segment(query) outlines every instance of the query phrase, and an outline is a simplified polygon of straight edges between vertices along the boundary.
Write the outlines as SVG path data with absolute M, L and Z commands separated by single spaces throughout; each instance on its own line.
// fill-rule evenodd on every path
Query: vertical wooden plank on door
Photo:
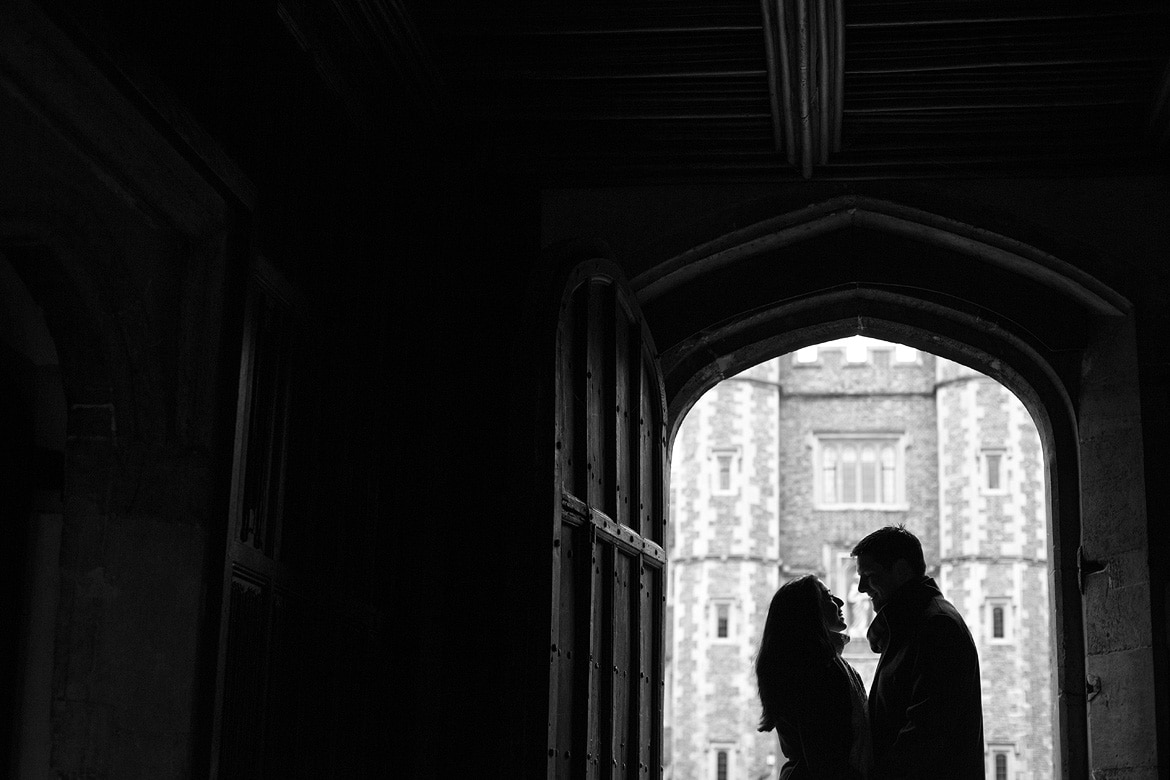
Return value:
M 637 376 L 637 366 L 630 364 L 629 342 L 631 326 L 627 308 L 617 296 L 615 287 L 611 334 L 613 343 L 612 393 L 607 400 L 612 445 L 607 454 L 607 480 L 610 487 L 610 500 L 605 520 L 602 525 L 610 568 L 606 606 L 607 620 L 605 626 L 609 635 L 605 667 L 609 680 L 603 692 L 610 717 L 609 727 L 605 730 L 601 765 L 603 777 L 625 777 L 629 739 L 628 729 L 630 720 L 629 674 L 633 615 L 630 608 L 630 555 L 615 544 L 622 526 L 636 525 L 637 514 L 631 515 L 629 472 L 631 418 L 629 407 L 631 376 Z
M 646 557 L 642 556 L 639 561 L 637 604 L 638 619 L 637 654 L 636 709 L 638 716 L 636 727 L 638 735 L 637 751 L 638 773 L 640 777 L 647 775 L 652 767 L 651 754 L 653 728 L 653 692 L 650 685 L 652 679 L 651 666 L 653 652 L 654 606 L 652 601 L 654 568 L 649 565 Z
M 612 398 L 613 343 L 612 339 L 613 305 L 612 285 L 593 281 L 590 286 L 587 332 L 588 346 L 586 377 L 587 382 L 588 454 L 589 491 L 585 499 L 590 506 L 610 512 L 612 500 L 607 479 L 607 456 L 612 450 L 612 436 L 607 401 Z
M 637 755 L 637 717 L 634 709 L 637 705 L 635 678 L 636 660 L 635 655 L 638 633 L 636 624 L 637 606 L 632 584 L 637 582 L 638 557 L 618 548 L 615 552 L 614 586 L 615 590 L 613 624 L 614 628 L 613 677 L 613 716 L 611 765 L 614 777 L 632 777 Z
M 563 511 L 561 528 L 558 565 L 561 573 L 558 594 L 558 622 L 554 627 L 557 632 L 551 651 L 557 685 L 552 693 L 556 697 L 550 714 L 554 719 L 550 726 L 555 729 L 551 738 L 555 748 L 554 760 L 551 764 L 556 777 L 572 777 L 571 767 L 576 747 L 577 720 L 574 716 L 578 709 L 576 691 L 580 689 L 579 677 L 588 659 L 577 650 L 577 626 L 580 606 L 577 602 L 577 594 L 581 589 L 580 576 L 574 576 L 581 558 L 578 548 L 580 517 L 569 511 Z
M 592 280 L 590 284 L 588 353 L 589 369 L 587 373 L 590 389 L 588 395 L 590 489 L 587 502 L 591 510 L 600 510 L 611 518 L 614 510 L 613 469 L 615 446 L 612 413 L 614 402 L 615 365 L 614 328 L 615 295 L 613 285 L 607 280 Z M 612 554 L 603 538 L 599 538 L 596 524 L 591 522 L 589 529 L 591 546 L 592 574 L 590 586 L 591 619 L 589 626 L 590 677 L 589 686 L 589 710 L 586 778 L 598 778 L 610 714 L 610 620 Z
M 608 392 L 608 378 L 613 369 L 612 352 L 607 336 L 612 308 L 611 286 L 602 281 L 589 281 L 589 319 L 586 324 L 586 430 L 589 484 L 585 499 L 587 506 L 599 508 L 609 503 L 606 476 L 606 456 L 610 447 L 605 409 Z M 604 688 L 605 622 L 605 585 L 604 571 L 608 564 L 604 550 L 598 542 L 596 527 L 591 523 L 585 525 L 590 547 L 589 587 L 589 622 L 581 632 L 587 639 L 589 681 L 586 694 L 588 703 L 584 745 L 581 754 L 581 773 L 589 780 L 597 779 L 601 744 L 601 728 L 605 715 L 601 692 Z
M 640 692 L 641 731 L 643 738 L 641 745 L 641 761 L 648 777 L 659 778 L 662 772 L 662 730 L 664 715 L 664 664 L 663 651 L 665 635 L 664 614 L 664 569 L 662 561 L 643 558 L 645 566 L 642 575 L 642 613 L 639 661 L 643 677 Z
M 654 488 L 656 456 L 655 451 L 655 441 L 657 434 L 656 418 L 653 395 L 650 391 L 654 386 L 652 375 L 643 360 L 640 370 L 642 390 L 639 400 L 639 489 L 640 531 L 643 536 L 653 541 L 661 543 L 655 536 L 655 492 Z
M 613 321 L 614 353 L 612 409 L 614 452 L 608 463 L 610 484 L 612 485 L 613 511 L 606 513 L 619 523 L 638 529 L 638 515 L 632 504 L 631 489 L 634 484 L 630 477 L 631 451 L 636 448 L 636 441 L 631 440 L 631 416 L 636 413 L 636 407 L 631 407 L 631 384 L 635 382 L 639 373 L 637 362 L 631 365 L 630 342 L 631 325 L 625 306 L 615 301 Z
M 244 774 L 259 773 L 259 747 L 263 742 L 263 713 L 265 682 L 267 587 L 263 579 L 251 576 L 244 572 L 234 572 L 231 579 L 227 610 L 227 650 L 224 661 L 224 689 L 221 718 L 220 759 L 222 766 Z
M 587 400 L 583 393 L 586 367 L 589 286 L 581 286 L 569 296 L 559 324 L 559 370 L 561 378 L 558 384 L 557 453 L 561 488 L 565 493 L 585 498 L 585 472 L 588 459 L 586 431 Z
M 640 664 L 643 670 L 646 694 L 640 705 L 646 725 L 648 744 L 644 762 L 649 778 L 660 778 L 662 774 L 664 701 L 665 577 L 666 556 L 663 549 L 666 511 L 665 500 L 666 491 L 665 406 L 654 358 L 648 349 L 644 349 L 639 360 L 642 390 L 640 395 L 639 478 L 639 501 L 642 508 L 642 532 L 644 540 L 642 583 L 644 611 L 640 622 L 641 638 Z
M 590 604 L 588 634 L 588 656 L 589 662 L 587 742 L 584 759 L 584 776 L 592 780 L 599 777 L 603 735 L 609 719 L 607 685 L 609 674 L 607 603 L 612 596 L 608 576 L 612 568 L 611 558 L 605 546 L 598 538 L 596 527 L 592 522 L 589 526 L 591 557 L 589 592 Z
M 588 604 L 580 605 L 578 597 L 589 577 L 585 530 L 587 518 L 584 501 L 576 497 L 587 494 L 588 436 L 587 360 L 589 301 L 589 285 L 582 285 L 570 291 L 559 317 L 557 347 L 557 374 L 556 453 L 560 487 L 558 499 L 560 513 L 553 540 L 553 586 L 554 600 L 549 651 L 550 673 L 549 732 L 549 776 L 571 778 L 574 760 L 580 756 L 582 720 L 579 716 L 578 691 L 584 691 L 582 680 L 588 680 L 587 655 L 580 651 L 578 636 L 580 623 L 588 620 Z
M 629 503 L 629 517 L 627 524 L 640 535 L 645 535 L 641 496 L 643 481 L 641 471 L 641 465 L 644 459 L 642 425 L 642 397 L 645 381 L 642 365 L 643 346 L 640 320 L 632 316 L 626 342 L 629 365 L 626 404 L 628 415 L 627 435 L 628 441 L 628 458 L 622 470 L 625 478 Z

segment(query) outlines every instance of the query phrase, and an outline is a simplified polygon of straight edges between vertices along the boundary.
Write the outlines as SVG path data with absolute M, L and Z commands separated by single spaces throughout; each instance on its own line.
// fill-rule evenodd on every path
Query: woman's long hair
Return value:
M 805 675 L 816 667 L 829 663 L 839 651 L 840 639 L 826 628 L 822 615 L 823 586 L 814 575 L 806 575 L 788 582 L 778 589 L 771 601 L 755 666 L 762 711 L 759 731 L 771 731 L 783 705 L 794 700 L 805 687 Z

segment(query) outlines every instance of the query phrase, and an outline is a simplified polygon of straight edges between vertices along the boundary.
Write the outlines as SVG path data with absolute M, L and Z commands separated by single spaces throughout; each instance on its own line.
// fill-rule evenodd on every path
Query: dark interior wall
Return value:
M 343 108 L 320 84 L 309 56 L 295 48 L 274 12 L 235 20 L 245 10 L 224 6 L 212 14 L 152 9 L 139 16 L 119 7 L 65 4 L 49 9 L 115 78 L 145 72 L 192 112 L 197 127 L 219 145 L 255 188 L 247 203 L 232 189 L 219 272 L 201 277 L 212 312 L 203 332 L 181 306 L 163 306 L 163 318 L 143 328 L 144 339 L 185 331 L 194 344 L 222 333 L 211 377 L 194 355 L 162 347 L 140 369 L 196 375 L 216 387 L 212 408 L 175 410 L 209 438 L 199 445 L 211 476 L 197 498 L 207 552 L 199 604 L 178 603 L 154 582 L 155 597 L 168 605 L 151 623 L 150 632 L 199 631 L 198 653 L 166 686 L 145 687 L 123 677 L 109 683 L 118 693 L 102 700 L 114 723 L 131 711 L 155 718 L 164 704 L 189 719 L 188 732 L 163 745 L 140 744 L 137 756 L 117 752 L 118 738 L 80 724 L 54 768 L 128 776 L 202 774 L 214 760 L 210 734 L 227 507 L 244 282 L 253 257 L 263 257 L 297 292 L 308 337 L 298 360 L 305 367 L 295 408 L 292 499 L 304 557 L 290 561 L 287 582 L 312 605 L 302 633 L 293 642 L 294 664 L 310 659 L 292 702 L 305 713 L 290 744 L 307 762 L 344 776 L 443 776 L 508 763 L 524 752 L 527 706 L 517 700 L 532 695 L 526 674 L 531 559 L 523 530 L 533 521 L 515 508 L 513 366 L 531 367 L 514 347 L 539 236 L 535 194 L 440 125 L 352 127 Z M 132 294 L 176 285 L 173 254 L 145 255 L 137 263 L 155 262 L 163 272 L 139 275 Z M 192 489 L 188 475 L 177 473 L 153 482 L 162 510 Z M 149 554 L 150 523 L 118 538 L 119 555 L 131 559 Z M 126 407 L 144 422 L 166 431 L 160 416 L 179 390 L 163 388 L 158 409 L 141 409 L 150 398 Z M 127 626 L 97 620 L 111 647 L 122 648 L 131 638 Z M 90 555 L 101 542 L 92 535 L 76 541 L 77 554 Z M 338 616 L 357 613 L 368 618 L 356 631 Z M 85 660 L 71 649 L 59 663 L 74 666 Z M 100 472 L 92 485 L 99 492 L 112 478 Z M 166 691 L 178 685 L 189 691 L 181 701 Z M 127 617 L 152 611 L 146 603 L 128 610 Z M 152 579 L 126 574 L 149 591 Z M 156 449 L 137 451 L 149 465 Z M 69 636 L 84 629 L 67 620 Z
M 515 344 L 529 265 L 537 250 L 536 198 L 472 156 L 429 150 L 419 165 L 400 158 L 380 159 L 354 192 L 336 225 L 323 229 L 329 248 L 333 291 L 322 332 L 330 356 L 321 394 L 323 437 L 343 443 L 312 483 L 330 538 L 339 533 L 338 574 L 364 580 L 360 589 L 376 595 L 386 623 L 387 647 L 380 664 L 381 684 L 372 692 L 395 716 L 368 748 L 370 756 L 409 776 L 451 776 L 513 761 L 524 751 L 524 700 L 532 691 L 522 678 L 530 591 L 525 586 L 531 563 L 524 530 L 531 521 L 515 504 L 513 454 L 523 433 L 514 425 Z M 352 534 L 345 520 L 349 512 L 370 514 L 359 497 L 350 497 L 350 507 L 329 507 L 329 498 L 355 469 L 371 470 L 378 502 L 365 536 Z M 345 435 L 329 429 L 348 425 Z
M 5 87 L 0 92 L 3 142 L 0 163 L 5 185 L 0 201 L 0 245 L 14 273 L 4 284 L 21 287 L 39 311 L 61 367 L 49 415 L 65 422 L 53 445 L 35 514 L 11 517 L 14 537 L 25 523 L 36 541 L 25 547 L 25 560 L 57 563 L 48 571 L 28 572 L 20 609 L 38 608 L 30 623 L 46 625 L 47 646 L 30 645 L 16 672 L 25 687 L 22 720 L 44 729 L 18 744 L 7 729 L 4 773 L 16 776 L 59 772 L 148 777 L 190 765 L 192 736 L 198 729 L 199 669 L 208 587 L 205 555 L 215 522 L 216 433 L 220 428 L 221 324 L 226 224 L 223 206 L 210 187 L 171 168 L 178 156 L 121 114 L 126 103 L 35 9 L 16 3 L 3 11 Z M 39 531 L 60 528 L 60 545 Z
M 540 356 L 516 349 L 526 337 L 529 273 L 538 249 L 536 197 L 498 174 L 467 160 L 446 184 L 440 215 L 425 239 L 418 268 L 394 279 L 403 305 L 388 315 L 398 333 L 387 346 L 407 351 L 393 366 L 395 384 L 406 385 L 387 430 L 401 448 L 404 473 L 388 475 L 396 498 L 387 515 L 388 531 L 416 572 L 407 585 L 408 613 L 425 622 L 415 626 L 425 677 L 406 675 L 417 687 L 418 702 L 433 715 L 417 743 L 430 755 L 423 775 L 456 776 L 494 766 L 510 766 L 533 749 L 525 718 L 542 681 L 531 677 L 532 610 L 541 608 L 539 558 L 532 549 L 533 531 L 544 518 L 533 514 L 533 474 L 521 464 L 530 463 L 535 432 L 533 371 L 541 371 Z
M 530 591 L 524 587 L 530 561 L 519 529 L 525 521 L 511 504 L 510 450 L 516 444 L 510 379 L 529 266 L 539 247 L 534 194 L 443 133 L 424 131 L 390 150 L 378 139 L 347 137 L 309 144 L 276 188 L 261 181 L 253 223 L 254 249 L 281 272 L 304 300 L 309 339 L 302 362 L 313 366 L 294 415 L 311 418 L 293 454 L 302 469 L 290 487 L 309 555 L 295 564 L 293 577 L 330 609 L 365 608 L 377 623 L 357 655 L 344 634 L 324 637 L 311 686 L 325 697 L 308 728 L 338 777 L 400 772 L 404 776 L 449 776 L 515 760 L 523 751 L 525 707 L 515 701 L 532 694 L 522 679 Z
M 534 193 L 469 148 L 458 129 L 415 121 L 404 94 L 392 85 L 377 100 L 392 109 L 357 128 L 342 98 L 325 87 L 310 53 L 299 47 L 272 4 L 200 4 L 174 8 L 145 3 L 45 3 L 46 10 L 110 78 L 145 100 L 147 116 L 172 97 L 250 183 L 254 192 L 235 208 L 221 274 L 204 277 L 215 313 L 208 327 L 223 333 L 214 410 L 186 418 L 211 436 L 205 450 L 216 476 L 201 508 L 207 517 L 206 601 L 160 624 L 201 625 L 203 656 L 190 676 L 204 705 L 193 717 L 203 731 L 175 745 L 198 776 L 214 751 L 208 740 L 223 555 L 244 277 L 253 256 L 261 256 L 289 282 L 303 301 L 308 338 L 300 361 L 308 367 L 298 391 L 295 499 L 305 557 L 292 563 L 292 581 L 331 616 L 348 609 L 372 616 L 356 654 L 348 636 L 330 630 L 299 641 L 297 652 L 318 662 L 304 682 L 314 714 L 303 725 L 306 756 L 329 761 L 342 776 L 381 772 L 426 776 L 513 760 L 523 739 L 518 677 L 529 593 L 523 586 L 528 557 L 516 553 L 518 513 L 508 505 L 508 449 L 514 445 L 509 382 L 529 265 L 539 246 Z M 132 773 L 126 758 L 107 756 L 112 737 L 96 733 L 61 770 Z M 150 709 L 165 694 L 125 685 L 113 710 Z M 202 366 L 184 354 L 164 349 L 156 361 L 172 361 L 174 371 L 200 374 Z M 145 335 L 189 327 L 175 307 Z M 158 127 L 180 146 L 191 139 L 190 129 L 164 121 Z M 193 163 L 210 168 L 211 180 L 231 179 L 199 152 Z M 161 750 L 150 747 L 140 760 L 159 761 Z M 109 635 L 114 645 L 126 638 L 120 628 Z M 128 556 L 142 545 L 126 538 Z M 166 276 L 141 281 L 174 283 Z

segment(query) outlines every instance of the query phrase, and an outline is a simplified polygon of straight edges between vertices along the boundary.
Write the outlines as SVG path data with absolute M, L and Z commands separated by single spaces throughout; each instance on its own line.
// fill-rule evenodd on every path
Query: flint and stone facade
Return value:
M 783 760 L 774 735 L 756 732 L 759 710 L 752 665 L 772 594 L 785 580 L 814 573 L 844 600 L 851 641 L 844 653 L 869 685 L 877 660 L 864 638 L 872 613 L 868 598 L 859 593 L 850 549 L 867 532 L 884 525 L 903 524 L 922 539 L 929 572 L 965 616 L 980 650 L 989 779 L 1036 780 L 1050 776 L 1052 748 L 1044 465 L 1038 433 L 1023 405 L 1000 384 L 969 369 L 931 355 L 875 341 L 851 339 L 770 360 L 717 385 L 694 406 L 678 433 L 672 456 L 667 681 L 667 776 L 676 780 L 753 780 L 775 776 Z

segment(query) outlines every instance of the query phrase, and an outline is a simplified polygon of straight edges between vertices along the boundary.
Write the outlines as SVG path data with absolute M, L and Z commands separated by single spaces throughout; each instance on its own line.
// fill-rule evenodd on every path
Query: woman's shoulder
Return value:
M 845 671 L 850 678 L 860 679 L 860 673 L 844 658 L 839 657 L 840 665 Z
M 796 698 L 798 702 L 806 707 L 810 705 L 817 709 L 833 710 L 838 703 L 848 701 L 850 697 L 850 691 L 862 684 L 857 674 L 844 660 L 836 658 L 806 669 L 804 673 L 795 677 L 794 689 L 799 692 Z

